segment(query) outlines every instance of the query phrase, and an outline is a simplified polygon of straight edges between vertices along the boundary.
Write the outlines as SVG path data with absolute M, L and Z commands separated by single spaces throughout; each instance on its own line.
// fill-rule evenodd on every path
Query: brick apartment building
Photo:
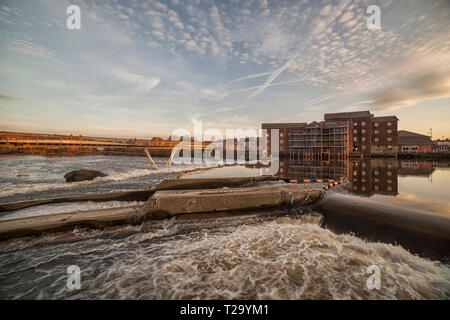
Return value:
M 289 138 L 291 131 L 296 130 L 300 130 L 304 128 L 308 123 L 262 123 L 262 129 L 267 129 L 267 134 L 268 152 L 271 153 L 270 144 L 273 129 L 279 129 L 279 144 L 280 150 L 279 148 L 280 154 L 284 155 L 289 154 Z
M 349 127 L 350 131 L 348 135 L 350 149 L 350 153 L 372 154 L 383 155 L 396 155 L 398 151 L 398 140 L 397 136 L 398 126 L 398 118 L 394 116 L 376 117 L 368 111 L 362 111 L 358 112 L 324 114 L 325 122 L 336 121 L 349 121 Z
M 356 112 L 330 113 L 324 115 L 324 121 L 318 122 L 315 121 L 309 124 L 303 123 L 267 123 L 262 125 L 262 129 L 267 129 L 268 140 L 270 142 L 271 130 L 276 129 L 280 129 L 280 154 L 301 157 L 323 158 L 347 156 L 351 154 L 397 155 L 398 151 L 398 118 L 394 116 L 376 117 L 368 111 L 360 111 Z

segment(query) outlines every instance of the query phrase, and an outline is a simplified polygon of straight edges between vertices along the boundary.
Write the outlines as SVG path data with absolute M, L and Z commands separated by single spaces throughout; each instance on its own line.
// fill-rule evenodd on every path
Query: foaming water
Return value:
M 65 234 L 66 240 L 59 243 L 55 234 L 27 240 L 23 239 L 12 241 L 0 251 L 0 297 L 8 299 L 37 298 L 151 299 L 450 299 L 450 266 L 415 256 L 401 247 L 388 244 L 367 242 L 352 235 L 345 234 L 339 235 L 315 225 L 302 223 L 301 218 L 249 216 L 208 220 L 152 222 L 139 226 L 99 231 L 78 230 Z M 81 290 L 71 292 L 66 289 L 67 269 L 71 265 L 78 265 L 81 270 Z M 369 276 L 365 271 L 372 264 L 381 268 L 381 290 L 369 290 L 365 284 Z

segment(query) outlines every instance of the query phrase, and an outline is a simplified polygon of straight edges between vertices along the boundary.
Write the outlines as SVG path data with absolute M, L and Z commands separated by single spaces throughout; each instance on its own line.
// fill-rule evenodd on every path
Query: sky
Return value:
M 183 128 L 193 132 L 193 120 L 203 121 L 203 129 L 259 129 L 264 122 L 309 122 L 323 119 L 323 113 L 369 110 L 377 116 L 398 115 L 400 129 L 426 134 L 433 128 L 433 138 L 450 137 L 450 0 L 422 0 L 300 0 L 296 1 L 250 0 L 152 0 L 148 1 L 90 0 L 0 0 L 0 130 L 51 133 L 66 133 L 103 136 L 149 138 L 155 136 L 168 137 L 174 129 Z M 79 6 L 81 14 L 81 29 L 68 29 L 66 8 L 71 5 Z M 381 9 L 380 29 L 368 29 L 369 5 L 376 5 Z

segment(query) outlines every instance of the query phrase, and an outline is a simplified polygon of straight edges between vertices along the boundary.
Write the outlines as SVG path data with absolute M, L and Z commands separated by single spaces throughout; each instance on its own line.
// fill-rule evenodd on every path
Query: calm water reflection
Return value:
M 419 208 L 433 213 L 450 217 L 449 205 L 450 201 L 450 161 L 429 161 L 382 159 L 369 159 L 337 162 L 294 160 L 287 159 L 281 161 L 277 177 L 287 179 L 296 179 L 300 180 L 307 179 L 336 179 L 345 178 L 352 183 L 348 187 L 348 191 L 354 194 L 365 197 L 373 197 L 379 201 L 397 203 L 402 202 L 402 205 L 413 208 Z

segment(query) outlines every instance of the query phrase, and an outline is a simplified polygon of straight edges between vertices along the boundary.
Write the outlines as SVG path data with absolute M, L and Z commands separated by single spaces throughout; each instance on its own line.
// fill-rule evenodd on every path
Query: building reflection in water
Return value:
M 434 170 L 435 164 L 431 162 L 408 160 L 386 159 L 358 159 L 343 161 L 328 161 L 297 159 L 280 159 L 280 167 L 277 176 L 283 179 L 295 179 L 301 181 L 307 179 L 314 181 L 318 179 L 332 179 L 337 180 L 345 177 L 351 184 L 349 191 L 356 194 L 364 196 L 371 196 L 377 194 L 396 196 L 398 193 L 398 176 L 431 176 Z

